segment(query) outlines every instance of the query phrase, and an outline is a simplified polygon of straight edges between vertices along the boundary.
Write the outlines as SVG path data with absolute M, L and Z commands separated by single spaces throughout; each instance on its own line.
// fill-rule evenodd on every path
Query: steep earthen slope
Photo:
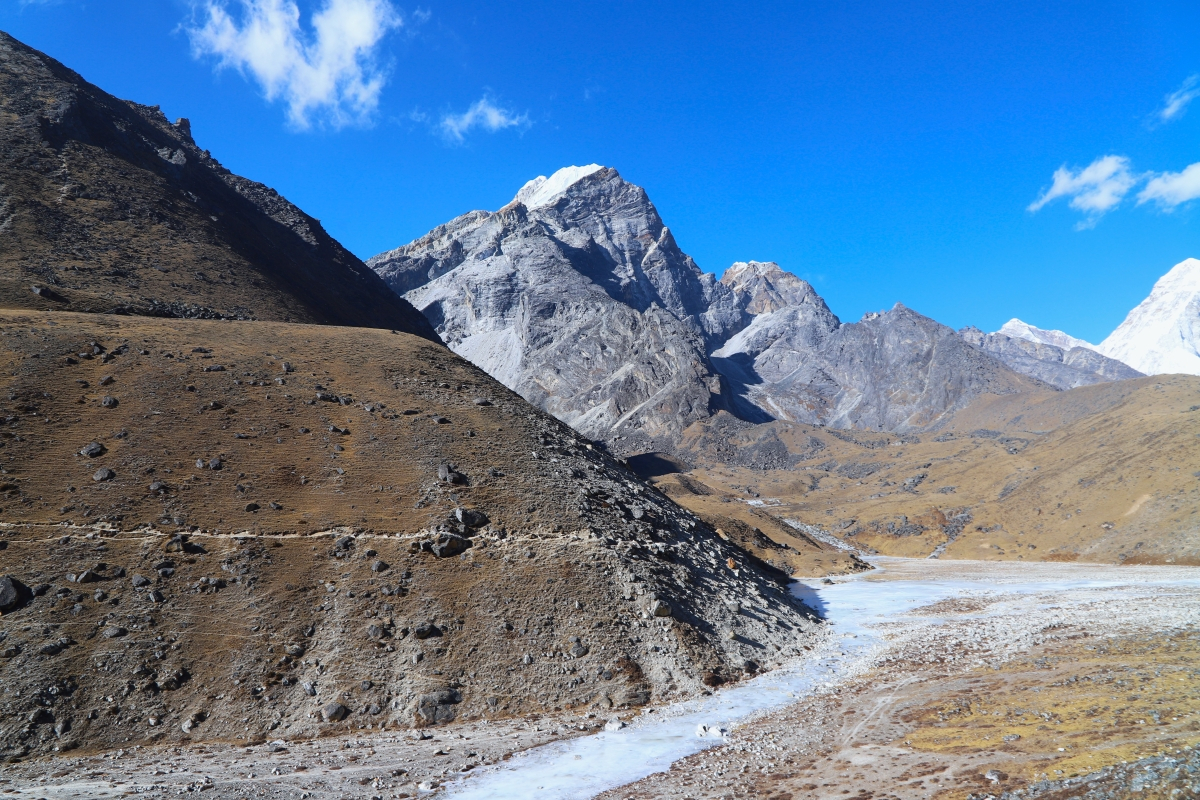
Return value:
M 16 580 L 13 599 L 0 588 L 0 654 L 4 680 L 0 703 L 0 752 L 9 759 L 61 748 L 105 748 L 131 743 L 291 737 L 386 724 L 406 727 L 575 707 L 601 709 L 663 700 L 743 676 L 798 652 L 816 626 L 783 590 L 783 575 L 764 568 L 586 441 L 436 343 L 389 331 L 275 323 L 152 319 L 11 310 L 0 315 L 0 362 L 3 366 L 0 531 L 0 573 Z
M 385 287 L 375 274 L 323 230 L 320 224 L 270 188 L 230 173 L 193 141 L 186 119 L 171 125 L 159 109 L 119 100 L 90 84 L 59 63 L 0 32 L 0 307 L 133 314 L 166 317 L 255 319 L 389 328 L 436 338 L 423 316 Z

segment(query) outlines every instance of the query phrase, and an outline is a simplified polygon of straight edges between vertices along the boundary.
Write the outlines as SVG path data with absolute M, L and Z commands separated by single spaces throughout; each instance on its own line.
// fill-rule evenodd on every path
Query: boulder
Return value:
M 435 540 L 425 542 L 423 546 L 427 544 L 427 550 L 440 558 L 454 557 L 464 552 L 472 546 L 470 539 L 453 534 L 438 534 Z
M 350 713 L 348 708 L 340 703 L 336 702 L 331 702 L 323 707 L 321 711 L 322 718 L 327 722 L 336 722 L 342 720 Z
M 463 700 L 458 690 L 446 688 L 421 695 L 415 700 L 413 710 L 416 721 L 420 724 L 431 725 L 454 721 L 456 715 L 455 706 Z
M 454 518 L 465 527 L 470 528 L 478 528 L 488 524 L 489 520 L 486 514 L 477 510 L 459 507 L 454 510 Z
M 28 589 L 18 580 L 10 576 L 2 576 L 0 580 L 0 613 L 6 613 L 19 607 L 29 595 Z

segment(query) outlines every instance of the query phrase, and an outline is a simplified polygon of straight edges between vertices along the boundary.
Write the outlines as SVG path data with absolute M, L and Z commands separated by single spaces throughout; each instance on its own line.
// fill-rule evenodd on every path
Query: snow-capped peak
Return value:
M 1102 354 L 1120 360 L 1146 374 L 1180 373 L 1200 375 L 1200 260 L 1189 258 L 1178 264 L 1157 281 L 1148 297 L 1133 309 L 1119 327 L 1096 348 Z
M 1037 343 L 1053 345 L 1064 350 L 1069 350 L 1076 347 L 1081 347 L 1095 350 L 1096 346 L 1058 330 L 1044 330 L 1028 324 L 1014 317 L 1003 325 L 997 333 L 1011 337 L 1022 339 Z
M 535 208 L 551 204 L 571 186 L 580 180 L 605 168 L 597 163 L 584 166 L 569 166 L 558 170 L 549 177 L 540 176 L 526 183 L 516 195 L 514 201 L 523 203 L 527 208 Z

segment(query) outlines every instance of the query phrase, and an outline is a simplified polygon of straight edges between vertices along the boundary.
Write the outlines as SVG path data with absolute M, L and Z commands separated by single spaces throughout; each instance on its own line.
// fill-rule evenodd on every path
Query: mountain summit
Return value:
M 752 423 L 780 419 L 850 428 L 901 430 L 930 425 L 979 394 L 1048 389 L 966 343 L 950 329 L 901 306 L 848 325 L 840 322 L 810 284 L 770 262 L 735 262 L 718 282 L 682 251 L 643 189 L 624 180 L 614 168 L 572 166 L 528 182 L 503 209 L 467 213 L 408 244 L 367 261 L 391 288 L 418 306 L 450 347 L 529 399 L 587 435 L 610 442 L 621 452 L 673 448 L 687 425 L 725 411 Z
M 1200 259 L 1188 258 L 1178 264 L 1156 282 L 1149 296 L 1130 312 L 1120 326 L 1095 349 L 1105 355 L 1122 361 L 1147 374 L 1179 373 L 1200 375 Z

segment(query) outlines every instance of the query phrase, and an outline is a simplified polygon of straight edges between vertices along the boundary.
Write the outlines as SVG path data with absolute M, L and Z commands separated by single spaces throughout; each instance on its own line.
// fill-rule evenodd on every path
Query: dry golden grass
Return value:
M 819 526 L 865 549 L 898 556 L 925 557 L 942 546 L 946 558 L 1200 564 L 1200 377 L 1160 376 L 1048 394 L 980 398 L 940 431 L 908 435 L 837 431 L 779 422 L 753 427 L 735 435 L 735 450 L 750 453 L 779 441 L 794 457 L 790 468 L 765 470 L 726 466 L 705 443 L 706 428 L 698 423 L 688 430 L 685 446 L 697 467 L 687 475 L 701 491 L 760 502 L 769 514 Z
M 1172 754 L 1200 743 L 1200 676 L 1194 666 L 1200 662 L 1200 632 L 1186 631 L 1159 635 L 1109 639 L 1086 637 L 1039 649 L 1032 655 L 1010 661 L 998 669 L 980 668 L 963 677 L 970 689 L 955 687 L 945 697 L 909 712 L 906 719 L 916 727 L 904 735 L 902 743 L 922 751 L 942 754 L 991 753 L 1016 784 L 1088 774 L 1105 767 L 1156 755 Z M 967 789 L 939 794 L 947 800 L 966 796 Z

